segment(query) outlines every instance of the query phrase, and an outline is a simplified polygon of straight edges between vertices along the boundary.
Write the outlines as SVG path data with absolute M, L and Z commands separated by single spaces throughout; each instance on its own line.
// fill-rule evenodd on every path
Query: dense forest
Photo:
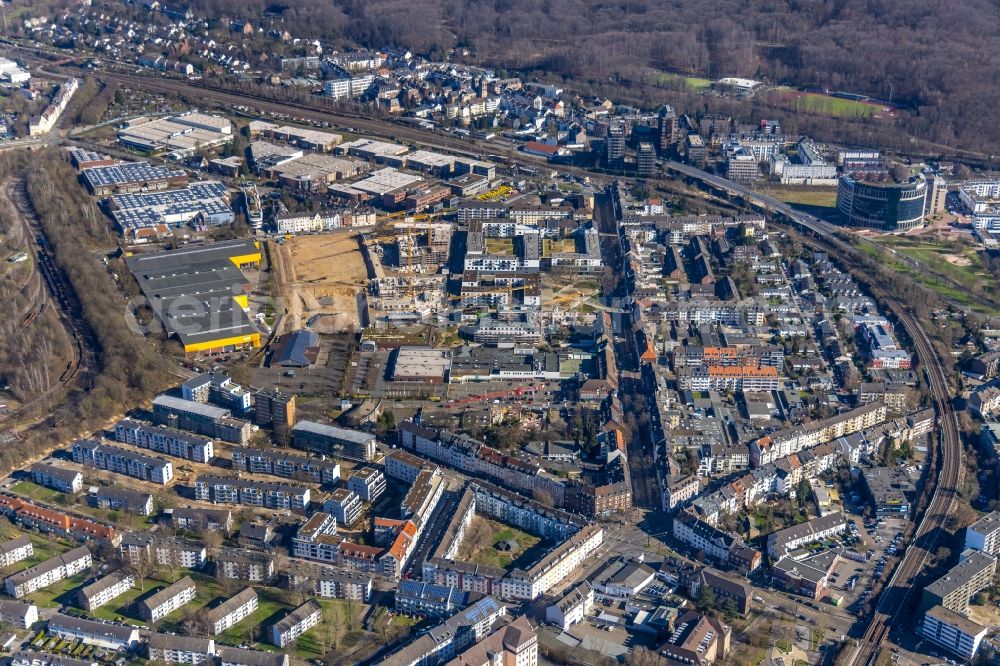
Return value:
M 200 15 L 253 19 L 271 11 L 295 34 L 374 47 L 397 45 L 435 57 L 456 46 L 468 48 L 474 61 L 503 69 L 558 75 L 592 85 L 646 80 L 650 69 L 696 74 L 709 77 L 748 76 L 793 85 L 863 93 L 903 104 L 915 111 L 901 122 L 909 133 L 931 142 L 989 153 L 1000 140 L 1000 129 L 993 120 L 993 106 L 1000 97 L 1000 10 L 992 0 L 917 1 L 901 3 L 884 0 L 674 0 L 491 0 L 254 0 L 190 0 L 188 4 Z

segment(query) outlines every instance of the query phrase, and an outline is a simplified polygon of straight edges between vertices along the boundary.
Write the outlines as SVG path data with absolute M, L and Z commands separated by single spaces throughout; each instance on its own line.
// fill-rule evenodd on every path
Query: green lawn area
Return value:
M 686 76 L 664 72 L 660 72 L 658 78 L 660 85 L 667 85 L 678 80 L 683 80 L 688 89 L 695 92 L 705 90 L 711 87 L 712 81 L 706 78 Z
M 541 541 L 540 537 L 528 533 L 506 524 L 482 518 L 487 528 L 484 541 L 477 544 L 470 544 L 474 551 L 471 561 L 476 563 L 495 567 L 506 568 L 525 552 L 538 545 Z M 516 541 L 518 547 L 512 551 L 506 552 L 497 549 L 496 544 L 508 540 Z
M 880 244 L 918 261 L 935 272 L 965 284 L 981 283 L 993 278 L 986 269 L 978 252 L 973 248 L 943 245 L 917 238 L 898 236 L 888 236 L 877 239 Z
M 862 117 L 867 118 L 880 111 L 882 106 L 874 103 L 857 101 L 835 97 L 819 93 L 801 93 L 791 88 L 785 87 L 779 87 L 770 92 L 767 96 L 769 102 L 798 111 L 835 117 L 852 118 Z
M 499 255 L 512 255 L 514 251 L 513 240 L 508 238 L 485 238 L 485 248 L 487 253 Z
M 72 504 L 72 500 L 67 503 L 69 496 L 59 491 L 36 484 L 31 481 L 25 480 L 14 484 L 11 488 L 12 492 L 28 498 L 56 505 L 65 504 Z
M 838 117 L 862 117 L 867 118 L 881 108 L 877 105 L 813 93 L 807 93 L 794 100 L 793 107 L 797 110 Z
M 816 187 L 772 187 L 767 193 L 785 203 L 821 207 L 834 208 L 836 204 L 836 188 Z
M 931 272 L 922 270 L 917 272 L 907 264 L 896 258 L 877 242 L 873 243 L 865 241 L 856 240 L 854 245 L 886 267 L 898 273 L 905 274 L 924 287 L 957 304 L 975 311 L 992 316 L 997 312 L 988 305 L 984 304 L 980 298 L 966 290 L 960 289 Z

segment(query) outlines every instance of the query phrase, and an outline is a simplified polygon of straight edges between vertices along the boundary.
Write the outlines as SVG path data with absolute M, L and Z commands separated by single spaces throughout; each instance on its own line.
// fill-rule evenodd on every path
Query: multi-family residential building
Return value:
M 4 582 L 6 594 L 15 598 L 20 598 L 35 591 L 46 587 L 60 580 L 70 577 L 87 570 L 92 566 L 93 562 L 90 550 L 85 546 L 81 546 L 7 577 Z
M 440 624 L 432 628 L 383 659 L 382 666 L 411 666 L 446 663 L 472 645 L 482 640 L 490 633 L 497 622 L 507 616 L 507 606 L 492 596 L 487 596 L 455 614 Z
M 296 557 L 327 562 L 337 562 L 340 544 L 344 538 L 336 536 L 337 522 L 335 516 L 324 512 L 317 512 L 312 515 L 298 531 L 292 542 L 292 555 Z
M 508 624 L 498 628 L 481 640 L 456 655 L 446 666 L 493 666 L 498 663 L 513 666 L 536 666 L 538 662 L 538 636 L 526 616 L 521 615 Z
M 253 394 L 249 391 L 236 383 L 226 374 L 219 372 L 208 372 L 184 381 L 181 386 L 182 397 L 186 400 L 204 403 L 211 402 L 230 410 L 234 415 L 246 415 L 251 409 L 253 405 Z
M 1000 555 L 1000 511 L 993 511 L 978 520 L 966 529 L 965 548 L 977 550 L 987 554 L 995 556 Z
M 214 640 L 188 636 L 152 632 L 147 636 L 146 649 L 146 656 L 151 662 L 160 663 L 191 664 L 196 665 L 214 662 L 216 649 Z
M 173 479 L 173 466 L 169 460 L 146 455 L 115 446 L 91 440 L 74 441 L 72 449 L 73 460 L 80 464 L 106 470 L 162 485 L 168 485 Z
M 347 488 L 356 494 L 363 500 L 369 502 L 375 501 L 386 490 L 386 482 L 384 474 L 378 469 L 371 467 L 363 467 L 355 472 L 348 480 Z
M 476 601 L 484 596 L 476 592 L 462 591 L 454 587 L 438 585 L 420 581 L 406 579 L 400 581 L 395 592 L 394 605 L 397 611 L 427 617 L 443 617 L 450 616 Z
M 371 573 L 340 569 L 320 564 L 304 563 L 291 563 L 285 571 L 290 589 L 308 592 L 324 598 L 349 599 L 367 603 L 371 598 L 373 579 Z
M 10 666 L 99 666 L 97 661 L 67 657 L 63 655 L 29 650 L 19 650 L 10 657 Z
M 148 517 L 153 511 L 153 495 L 123 488 L 101 486 L 91 494 L 95 507 L 115 511 L 122 511 Z
M 296 406 L 295 395 L 279 391 L 275 389 L 267 388 L 259 391 L 254 395 L 254 415 L 255 423 L 260 426 L 269 426 L 277 430 L 290 428 L 296 424 Z
M 11 520 L 24 526 L 80 540 L 98 539 L 111 543 L 117 540 L 117 531 L 112 527 L 35 504 L 10 494 L 0 493 L 0 512 L 8 516 Z
M 990 585 L 996 570 L 997 558 L 982 552 L 974 551 L 957 564 L 946 574 L 924 588 L 920 607 L 924 612 L 937 604 L 957 613 L 964 612 L 973 596 Z
M 218 531 L 228 534 L 233 530 L 233 512 L 227 509 L 176 508 L 168 511 L 171 517 L 171 525 L 193 531 L 203 530 Z
M 192 432 L 206 437 L 210 437 L 239 445 L 246 445 L 252 433 L 250 422 L 231 417 L 229 410 L 215 405 L 205 404 L 167 395 L 160 395 L 153 399 L 153 411 L 154 423 Z
M 138 604 L 138 611 L 141 617 L 148 622 L 156 622 L 195 599 L 197 591 L 196 583 L 189 576 L 185 577 L 155 593 Z
M 68 469 L 42 462 L 32 464 L 30 471 L 32 482 L 65 493 L 76 493 L 81 491 L 83 486 L 83 476 L 79 471 Z
M 875 402 L 823 420 L 810 423 L 803 427 L 791 428 L 758 438 L 750 444 L 751 465 L 756 468 L 805 449 L 879 425 L 885 421 L 887 413 L 885 404 L 881 402 Z
M 972 660 L 978 651 L 980 645 L 988 631 L 988 627 L 983 626 L 960 614 L 943 606 L 937 605 L 928 609 L 924 616 L 920 631 L 920 636 L 944 648 L 965 660 Z
M 0 621 L 5 625 L 15 627 L 21 629 L 29 629 L 39 618 L 38 608 L 33 604 L 7 600 L 0 600 Z
M 724 564 L 734 564 L 734 555 L 738 553 L 741 542 L 735 538 L 701 519 L 690 510 L 683 510 L 674 515 L 673 526 L 673 536 L 688 546 L 695 552 L 700 551 L 711 559 Z
M 770 534 L 767 539 L 768 555 L 775 561 L 782 558 L 789 552 L 798 548 L 803 545 L 821 540 L 844 531 L 847 526 L 846 517 L 841 513 L 832 513 Z
M 224 548 L 214 557 L 219 576 L 230 579 L 262 583 L 266 582 L 274 576 L 274 556 L 268 553 L 232 548 Z
M 310 599 L 270 627 L 269 636 L 270 642 L 279 648 L 283 648 L 291 644 L 307 631 L 321 622 L 322 618 L 322 609 L 316 601 Z
M 216 504 L 242 504 L 273 509 L 285 509 L 305 511 L 309 505 L 311 492 L 308 487 L 233 477 L 223 477 L 211 475 L 200 475 L 195 482 L 195 499 L 202 501 L 209 501 Z
M 68 640 L 79 640 L 85 644 L 112 650 L 127 651 L 136 647 L 140 639 L 139 630 L 134 626 L 94 621 L 71 616 L 60 613 L 56 613 L 48 622 L 47 633 Z
M 370 462 L 375 457 L 375 437 L 364 432 L 331 426 L 309 421 L 299 421 L 292 429 L 292 444 L 297 448 L 316 453 L 325 454 L 335 454 L 347 459 L 365 462 Z
M 336 519 L 338 524 L 349 527 L 354 524 L 360 516 L 362 509 L 362 505 L 361 498 L 355 493 L 345 488 L 337 488 L 325 501 L 323 507 L 324 512 L 332 514 Z
M 263 473 L 321 484 L 334 485 L 340 481 L 340 466 L 335 462 L 272 450 L 238 447 L 231 453 L 235 469 L 257 474 Z
M 78 593 L 78 604 L 87 611 L 92 611 L 101 606 L 124 594 L 135 586 L 135 577 L 131 574 L 117 571 L 107 575 L 84 587 Z
M 400 506 L 401 517 L 405 520 L 412 520 L 416 525 L 419 533 L 423 525 L 430 516 L 439 501 L 445 486 L 444 478 L 440 471 L 434 470 L 423 470 L 412 483 L 407 493 L 401 501 Z
M 391 451 L 386 455 L 384 460 L 385 472 L 388 477 L 402 481 L 411 485 L 422 469 L 437 468 L 435 464 L 401 449 L 396 449 Z
M 455 514 L 444 532 L 446 536 L 422 564 L 422 579 L 440 585 L 456 586 L 460 589 L 498 595 L 507 599 L 535 599 L 571 574 L 603 541 L 603 529 L 597 524 L 580 525 L 578 518 L 564 512 L 546 507 L 536 502 L 482 482 L 471 482 L 460 500 Z M 457 550 L 466 527 L 477 512 L 539 535 L 558 540 L 559 544 L 526 569 L 516 568 L 510 571 L 468 563 L 456 559 Z
M 827 594 L 832 576 L 840 560 L 840 555 L 837 551 L 826 550 L 817 554 L 800 558 L 786 557 L 773 564 L 772 579 L 775 586 L 795 594 L 806 596 L 814 599 L 818 599 Z
M 258 607 L 258 595 L 252 587 L 248 587 L 207 612 L 207 621 L 211 626 L 213 635 L 222 633 L 254 613 Z
M 686 582 L 687 591 L 693 598 L 697 598 L 701 586 L 706 586 L 713 594 L 718 603 L 723 604 L 730 600 L 737 613 L 745 617 L 750 613 L 753 588 L 742 579 L 736 578 L 709 567 L 705 567 L 689 578 Z
M 585 580 L 576 584 L 567 591 L 558 600 L 546 607 L 545 620 L 559 627 L 564 631 L 568 630 L 571 626 L 580 622 L 589 614 L 594 605 L 594 591 L 590 583 Z
M 145 559 L 164 567 L 173 568 L 201 569 L 207 561 L 207 550 L 202 543 L 149 532 L 129 532 L 123 536 L 120 545 L 120 551 L 124 560 L 130 562 Z
M 163 454 L 208 464 L 214 456 L 214 442 L 210 438 L 163 426 L 150 425 L 127 417 L 115 424 L 115 437 L 117 441 L 130 444 Z
M 33 556 L 33 545 L 30 539 L 26 536 L 20 536 L 0 543 L 0 566 L 6 567 Z
M 671 662 L 708 666 L 728 655 L 732 628 L 723 624 L 718 620 L 689 610 L 675 619 L 673 631 L 664 644 L 660 646 L 659 652 Z

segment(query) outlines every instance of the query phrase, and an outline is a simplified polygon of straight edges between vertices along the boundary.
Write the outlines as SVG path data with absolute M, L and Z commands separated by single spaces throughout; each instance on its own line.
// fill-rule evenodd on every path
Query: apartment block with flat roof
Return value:
M 949 610 L 960 613 L 965 611 L 972 596 L 990 585 L 996 570 L 997 558 L 978 551 L 974 552 L 954 566 L 948 573 L 924 588 L 921 605 L 921 609 L 925 611 L 936 605 L 940 605 Z
M 375 437 L 365 432 L 332 426 L 309 421 L 299 421 L 292 429 L 292 440 L 295 447 L 312 452 L 326 454 L 336 454 L 348 459 L 363 462 L 370 462 L 375 456 Z
M 1000 511 L 993 511 L 978 520 L 967 528 L 965 542 L 965 549 L 974 549 L 993 556 L 1000 555 Z

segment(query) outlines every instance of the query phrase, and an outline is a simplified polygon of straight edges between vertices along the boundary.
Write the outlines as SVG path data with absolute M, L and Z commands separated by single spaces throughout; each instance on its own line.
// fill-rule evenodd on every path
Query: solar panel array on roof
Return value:
M 209 224 L 217 225 L 230 223 L 236 218 L 230 206 L 228 189 L 224 184 L 214 181 L 195 182 L 184 188 L 158 192 L 117 194 L 111 197 L 111 215 L 123 233 L 130 229 L 154 227 L 161 224 L 173 225 L 186 223 L 200 216 Z
M 175 178 L 185 178 L 185 171 L 164 166 L 153 166 L 146 162 L 135 162 L 133 163 L 122 163 L 110 166 L 98 166 L 84 169 L 83 174 L 91 188 L 112 185 L 120 185 L 130 183 L 138 183 Z

